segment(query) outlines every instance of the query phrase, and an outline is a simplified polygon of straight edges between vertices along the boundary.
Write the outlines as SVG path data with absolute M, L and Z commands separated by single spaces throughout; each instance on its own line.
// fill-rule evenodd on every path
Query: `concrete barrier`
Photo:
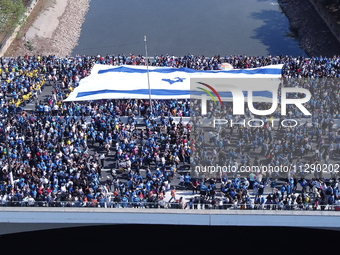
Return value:
M 84 226 L 89 225 L 116 224 L 156 224 L 179 225 L 223 226 L 254 226 L 295 227 L 325 228 L 338 230 L 340 227 L 340 213 L 335 211 L 288 211 L 236 210 L 218 210 L 214 211 L 206 210 L 182 210 L 160 209 L 140 209 L 86 208 L 17 208 L 2 207 L 0 210 L 0 229 L 2 234 L 11 232 L 10 224 L 15 224 L 17 232 L 25 231 L 24 226 L 30 223 L 32 228 L 40 228 L 44 229 L 75 226 L 80 225 Z M 3 226 L 8 226 L 5 230 Z M 22 223 L 22 229 L 19 228 Z

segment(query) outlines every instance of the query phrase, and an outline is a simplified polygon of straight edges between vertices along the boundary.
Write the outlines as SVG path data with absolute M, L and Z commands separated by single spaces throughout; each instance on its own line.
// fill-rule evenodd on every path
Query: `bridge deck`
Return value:
M 157 224 L 180 225 L 222 226 L 262 226 L 285 227 L 301 227 L 320 228 L 335 229 L 340 228 L 340 213 L 335 211 L 285 211 L 239 210 L 182 210 L 184 211 L 161 209 L 143 209 L 85 208 L 18 208 L 2 207 L 0 210 L 0 234 L 19 232 L 43 229 L 60 228 L 78 226 L 100 225 L 107 224 Z M 29 230 L 26 226 L 30 226 Z

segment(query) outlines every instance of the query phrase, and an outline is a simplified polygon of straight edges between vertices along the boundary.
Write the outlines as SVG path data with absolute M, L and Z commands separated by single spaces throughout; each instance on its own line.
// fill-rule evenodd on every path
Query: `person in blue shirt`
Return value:
M 121 201 L 122 205 L 123 208 L 127 208 L 128 203 L 128 199 L 127 196 L 124 195 Z
M 284 197 L 285 189 L 286 191 L 285 185 L 282 185 L 281 190 L 282 199 Z
M 39 109 L 39 116 L 42 116 L 43 115 L 44 107 L 40 102 L 38 109 Z
M 300 184 L 302 188 L 303 192 L 305 192 L 307 187 L 307 183 L 306 179 L 303 179 L 300 183 Z
M 286 186 L 287 194 L 287 196 L 290 196 L 291 194 L 291 190 L 292 192 L 291 187 L 288 183 Z
M 184 209 L 186 209 L 186 208 L 189 204 L 189 209 L 193 209 L 193 200 L 194 199 L 190 198 L 189 203 L 188 201 Z
M 204 183 L 203 180 L 200 184 L 200 193 L 201 197 L 205 198 L 207 194 L 207 188 Z
M 140 198 L 136 195 L 134 195 L 132 200 L 133 202 L 133 204 L 134 208 L 138 208 L 140 204 Z
M 188 188 L 190 187 L 191 181 L 190 183 L 191 179 L 190 175 L 188 172 L 184 177 L 185 187 Z

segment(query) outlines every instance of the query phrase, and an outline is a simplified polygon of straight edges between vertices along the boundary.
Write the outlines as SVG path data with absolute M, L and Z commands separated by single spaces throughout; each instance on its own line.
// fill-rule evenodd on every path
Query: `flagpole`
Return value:
M 146 55 L 147 71 L 148 84 L 149 94 L 149 98 L 150 110 L 152 114 L 152 110 L 151 95 L 151 90 L 149 76 L 148 60 L 147 48 L 146 37 L 147 36 L 144 36 L 145 48 Z

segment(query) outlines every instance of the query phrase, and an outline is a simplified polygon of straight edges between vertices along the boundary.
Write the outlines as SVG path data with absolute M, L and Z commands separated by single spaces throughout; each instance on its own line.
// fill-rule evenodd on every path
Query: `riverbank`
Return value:
M 18 34 L 17 38 L 12 44 L 4 56 L 20 56 L 28 54 L 31 55 L 54 55 L 62 57 L 69 55 L 78 43 L 84 18 L 89 8 L 89 4 L 90 0 L 40 0 L 37 5 L 36 10 L 32 12 L 31 16 Z M 300 46 L 309 56 L 319 56 L 321 55 L 331 57 L 340 53 L 340 44 L 329 30 L 327 26 L 315 10 L 309 0 L 278 0 L 281 8 L 288 18 L 292 30 L 298 35 Z
M 34 21 L 28 22 L 21 30 L 16 41 L 12 43 L 12 44 L 5 54 L 5 56 L 22 56 L 27 54 L 32 55 L 55 55 L 60 57 L 69 56 L 74 48 L 77 44 L 79 39 L 84 18 L 89 8 L 89 4 L 90 0 L 47 0 L 44 6 L 42 6 Z
M 300 47 L 310 56 L 321 56 L 332 57 L 340 54 L 340 43 L 335 37 L 309 1 L 310 0 L 278 0 L 279 3 L 282 10 L 288 18 L 291 30 L 298 35 L 299 39 Z

